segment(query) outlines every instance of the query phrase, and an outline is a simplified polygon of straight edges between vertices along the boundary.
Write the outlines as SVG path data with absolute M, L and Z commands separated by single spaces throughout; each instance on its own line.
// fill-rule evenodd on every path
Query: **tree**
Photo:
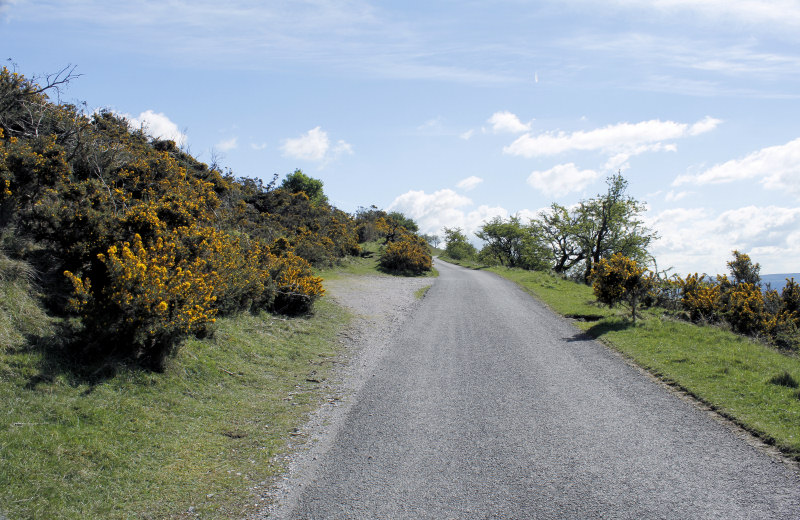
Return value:
M 509 267 L 515 267 L 519 265 L 521 254 L 523 238 L 526 233 L 522 226 L 518 217 L 514 216 L 505 221 L 501 217 L 496 217 L 489 221 L 483 224 L 476 236 L 487 243 L 488 249 L 501 265 L 506 265 Z
M 587 284 L 593 268 L 601 259 L 608 258 L 614 254 L 619 253 L 638 262 L 647 261 L 647 247 L 657 235 L 645 227 L 639 217 L 645 209 L 644 205 L 626 194 L 627 182 L 619 172 L 607 179 L 608 191 L 594 199 L 581 202 L 577 210 L 576 237 L 584 258 L 584 274 Z
M 760 266 L 758 263 L 753 264 L 748 254 L 740 253 L 737 249 L 732 252 L 734 259 L 727 262 L 733 285 L 738 285 L 742 283 L 748 283 L 758 287 L 761 287 Z
M 384 234 L 385 238 L 384 245 L 402 238 L 405 234 L 409 233 L 413 234 L 418 231 L 418 226 L 414 220 L 400 212 L 391 212 L 383 218 L 378 227 Z
M 555 273 L 563 275 L 585 259 L 585 254 L 578 239 L 577 231 L 580 220 L 578 214 L 570 211 L 565 207 L 553 202 L 549 211 L 540 211 L 538 219 L 531 220 L 531 226 L 541 248 L 549 249 L 550 266 Z
M 423 239 L 425 239 L 427 243 L 431 245 L 432 247 L 437 248 L 441 241 L 441 239 L 438 235 L 434 234 L 425 234 L 421 235 Z
M 466 236 L 460 228 L 442 228 L 445 235 L 445 252 L 447 256 L 453 259 L 457 260 L 474 259 L 477 253 L 476 248 L 469 242 Z
M 293 173 L 288 175 L 281 185 L 281 188 L 293 193 L 304 192 L 312 203 L 316 205 L 327 203 L 327 198 L 323 191 L 323 181 L 310 177 L 304 174 L 300 169 L 296 169 Z
M 407 231 L 411 233 L 417 233 L 419 230 L 417 223 L 411 218 L 405 215 L 402 212 L 395 211 L 388 213 L 387 220 L 392 221 L 393 225 L 404 228 Z

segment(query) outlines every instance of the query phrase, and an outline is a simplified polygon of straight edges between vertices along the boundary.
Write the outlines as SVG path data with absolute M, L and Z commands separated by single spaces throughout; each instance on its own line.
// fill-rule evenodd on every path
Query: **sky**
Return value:
M 472 236 L 487 218 L 519 215 L 525 222 L 554 202 L 569 206 L 606 191 L 606 177 L 620 170 L 629 183 L 628 194 L 646 204 L 645 223 L 661 237 L 650 248 L 660 270 L 671 268 L 673 273 L 723 273 L 734 249 L 745 252 L 769 274 L 800 271 L 800 0 L 570 0 L 424 1 L 314 0 L 271 1 L 145 0 L 0 0 L 0 61 L 24 75 L 42 77 L 72 64 L 80 76 L 59 93 L 60 101 L 86 105 L 84 110 L 112 109 L 156 137 L 173 138 L 200 160 L 230 169 L 237 177 L 281 178 L 298 168 L 321 181 L 332 204 L 348 212 L 372 205 L 405 213 L 419 223 L 422 233 L 441 234 L 442 227 L 459 227 Z

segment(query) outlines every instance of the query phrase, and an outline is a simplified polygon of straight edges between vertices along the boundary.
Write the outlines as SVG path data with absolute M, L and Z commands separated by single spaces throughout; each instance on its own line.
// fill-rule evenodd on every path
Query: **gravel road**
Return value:
M 487 518 L 708 518 L 733 519 L 800 518 L 800 476 L 795 468 L 744 441 L 736 431 L 665 389 L 595 341 L 587 340 L 579 331 L 512 284 L 488 272 L 473 271 L 438 262 L 439 279 L 366 278 L 345 280 L 329 288 L 336 299 L 362 315 L 361 326 L 353 332 L 354 355 L 336 387 L 342 398 L 313 417 L 305 434 L 311 441 L 290 463 L 290 472 L 273 497 L 275 505 L 261 517 L 296 519 L 361 518 L 403 519 Z M 413 290 L 433 282 L 424 300 L 415 304 Z

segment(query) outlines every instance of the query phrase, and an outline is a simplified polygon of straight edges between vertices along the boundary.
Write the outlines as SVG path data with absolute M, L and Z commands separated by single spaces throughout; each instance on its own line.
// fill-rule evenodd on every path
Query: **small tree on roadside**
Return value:
M 617 252 L 609 258 L 602 258 L 595 266 L 590 277 L 596 299 L 612 308 L 618 303 L 625 302 L 631 310 L 631 317 L 634 323 L 636 322 L 636 309 L 651 287 L 652 275 L 645 268 L 638 266 L 635 261 Z

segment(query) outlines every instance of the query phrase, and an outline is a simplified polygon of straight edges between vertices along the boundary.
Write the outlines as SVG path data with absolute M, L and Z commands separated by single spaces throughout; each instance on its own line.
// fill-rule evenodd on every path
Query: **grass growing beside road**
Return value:
M 634 326 L 626 316 L 627 311 L 595 305 L 591 287 L 560 279 L 549 274 L 504 268 L 492 268 L 489 270 L 517 283 L 560 314 L 577 318 L 576 326 L 607 343 L 670 384 L 674 384 L 797 460 L 800 460 L 800 390 L 795 386 L 800 379 L 800 358 L 777 351 L 761 343 L 713 326 L 701 326 L 664 317 L 654 310 L 646 311 L 643 319 Z
M 347 313 L 326 299 L 320 300 L 312 317 L 284 319 L 265 313 L 255 316 L 247 314 L 221 320 L 214 338 L 187 342 L 162 374 L 121 367 L 113 373 L 83 375 L 73 372 L 68 365 L 51 362 L 46 353 L 18 343 L 0 350 L 0 402 L 4 403 L 0 419 L 0 518 L 104 519 L 121 518 L 235 518 L 256 502 L 251 488 L 269 479 L 281 469 L 274 458 L 285 450 L 287 440 L 321 398 L 320 382 L 325 379 L 335 355 L 336 335 L 349 319 Z
M 57 327 L 28 295 L 30 288 L 25 282 L 6 283 L 0 276 L 0 295 L 9 296 L 0 301 L 0 401 L 4 406 L 0 416 L 0 518 L 96 519 L 237 518 L 256 505 L 253 489 L 281 472 L 280 458 L 295 430 L 304 422 L 307 412 L 317 407 L 338 348 L 337 333 L 349 323 L 350 315 L 327 298 L 317 301 L 311 316 L 292 318 L 244 314 L 219 320 L 213 338 L 187 341 L 161 374 L 128 367 L 110 367 L 89 373 L 41 345 L 31 345 L 25 335 L 48 337 Z M 388 275 L 378 270 L 379 243 L 366 244 L 366 255 L 319 273 L 326 281 L 344 275 Z
M 324 279 L 329 280 L 337 279 L 343 275 L 401 276 L 384 271 L 379 265 L 380 254 L 381 254 L 382 241 L 375 241 L 361 244 L 362 254 L 357 257 L 349 257 L 344 260 L 338 265 L 320 271 L 319 273 Z M 433 269 L 420 276 L 425 277 L 435 277 L 439 275 L 434 267 Z

